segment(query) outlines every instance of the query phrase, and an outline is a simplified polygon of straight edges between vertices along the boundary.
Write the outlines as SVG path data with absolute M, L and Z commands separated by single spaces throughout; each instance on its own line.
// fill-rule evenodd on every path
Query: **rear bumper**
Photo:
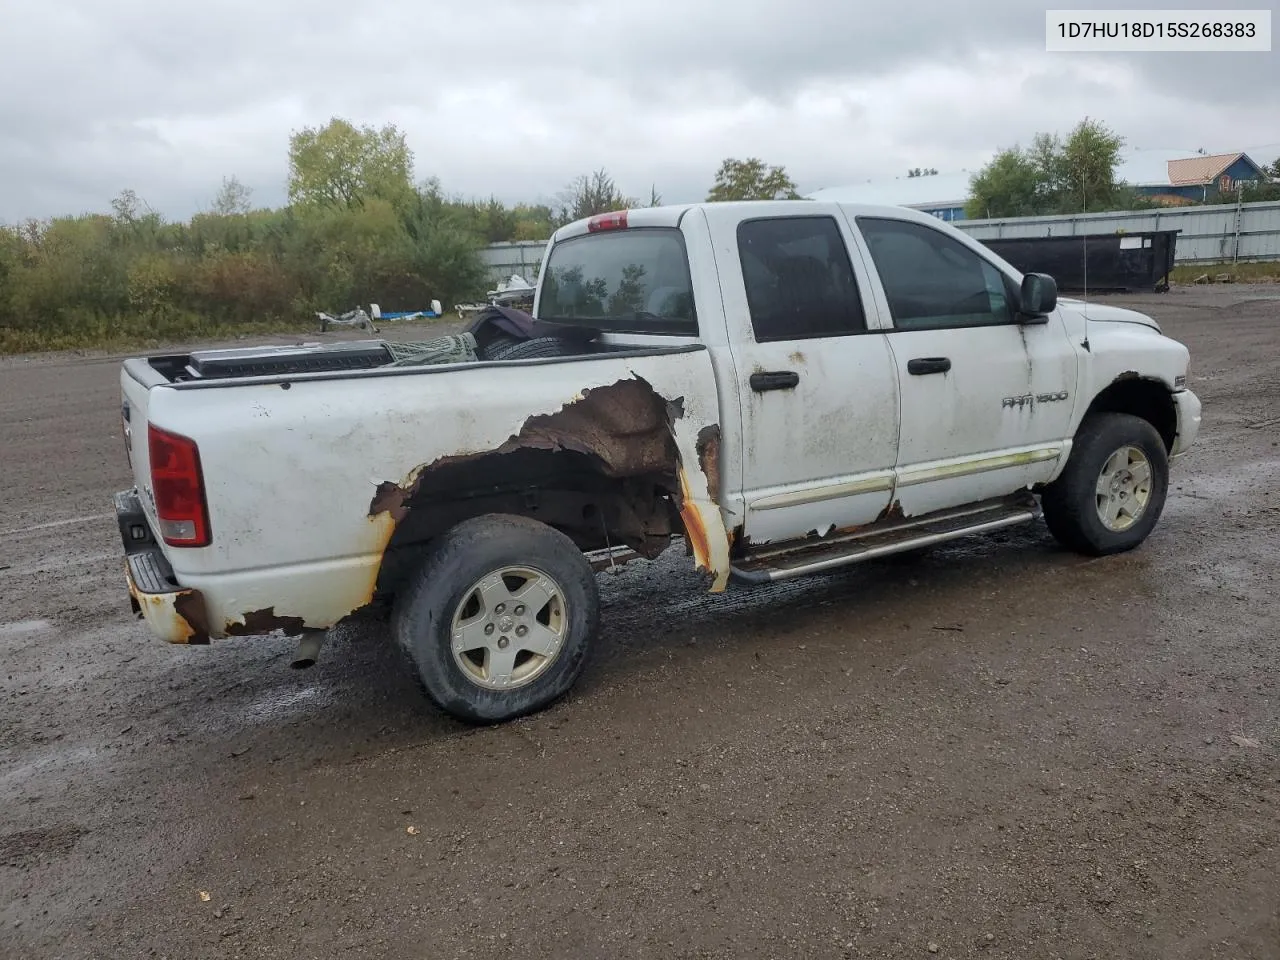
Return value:
M 1177 414 L 1177 434 L 1170 454 L 1171 458 L 1183 455 L 1196 442 L 1201 424 L 1202 404 L 1196 394 L 1184 388 L 1173 393 Z
M 115 506 L 125 557 L 125 576 L 132 609 L 137 618 L 145 620 L 152 633 L 171 644 L 207 644 L 210 638 L 204 600 L 199 591 L 183 587 L 178 583 L 151 530 L 136 492 L 132 490 L 115 494 Z

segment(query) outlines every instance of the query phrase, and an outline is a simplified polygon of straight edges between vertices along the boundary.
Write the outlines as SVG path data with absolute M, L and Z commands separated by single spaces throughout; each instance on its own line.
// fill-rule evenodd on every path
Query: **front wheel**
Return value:
M 1065 546 L 1082 554 L 1101 556 L 1133 549 L 1145 540 L 1158 521 L 1166 499 L 1168 483 L 1168 456 L 1162 439 L 1151 423 L 1129 414 L 1109 413 L 1090 417 L 1079 429 L 1070 457 L 1061 475 L 1045 490 L 1042 500 L 1046 522 L 1054 536 Z
M 393 625 L 397 640 L 410 657 L 430 698 L 445 711 L 465 721 L 484 723 L 505 721 L 543 708 L 567 692 L 579 676 L 598 625 L 600 599 L 593 569 L 574 543 L 561 532 L 525 517 L 494 515 L 467 520 L 440 537 L 396 605 Z

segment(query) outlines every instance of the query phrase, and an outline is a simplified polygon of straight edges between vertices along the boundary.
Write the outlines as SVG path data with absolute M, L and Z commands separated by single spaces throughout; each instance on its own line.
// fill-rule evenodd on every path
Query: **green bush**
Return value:
M 486 276 L 478 251 L 485 241 L 474 205 L 443 201 L 435 191 L 417 191 L 395 203 L 375 197 L 356 204 L 197 215 L 188 223 L 166 223 L 128 193 L 115 201 L 115 216 L 67 217 L 0 228 L 0 352 L 169 341 L 312 323 L 315 311 L 343 311 L 377 302 L 386 310 L 423 308 L 433 298 L 448 304 L 483 293 Z

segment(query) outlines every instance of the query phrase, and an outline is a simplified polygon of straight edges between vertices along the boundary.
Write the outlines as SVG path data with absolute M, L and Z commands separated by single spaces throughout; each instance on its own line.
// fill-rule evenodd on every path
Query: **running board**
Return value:
M 863 561 L 940 543 L 966 536 L 988 532 L 1038 519 L 1042 514 L 1032 498 L 1026 497 L 978 507 L 959 508 L 884 527 L 877 525 L 832 541 L 798 544 L 794 549 L 776 548 L 743 558 L 738 566 L 731 567 L 731 578 L 744 583 L 761 584 L 835 569 Z

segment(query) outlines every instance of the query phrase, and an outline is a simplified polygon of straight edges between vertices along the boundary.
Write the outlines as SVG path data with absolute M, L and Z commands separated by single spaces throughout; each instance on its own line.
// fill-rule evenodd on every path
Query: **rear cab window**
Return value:
M 557 242 L 551 247 L 540 294 L 537 318 L 551 322 L 586 326 L 609 332 L 697 336 L 698 330 L 687 252 L 681 231 L 674 227 L 637 227 L 591 233 Z

